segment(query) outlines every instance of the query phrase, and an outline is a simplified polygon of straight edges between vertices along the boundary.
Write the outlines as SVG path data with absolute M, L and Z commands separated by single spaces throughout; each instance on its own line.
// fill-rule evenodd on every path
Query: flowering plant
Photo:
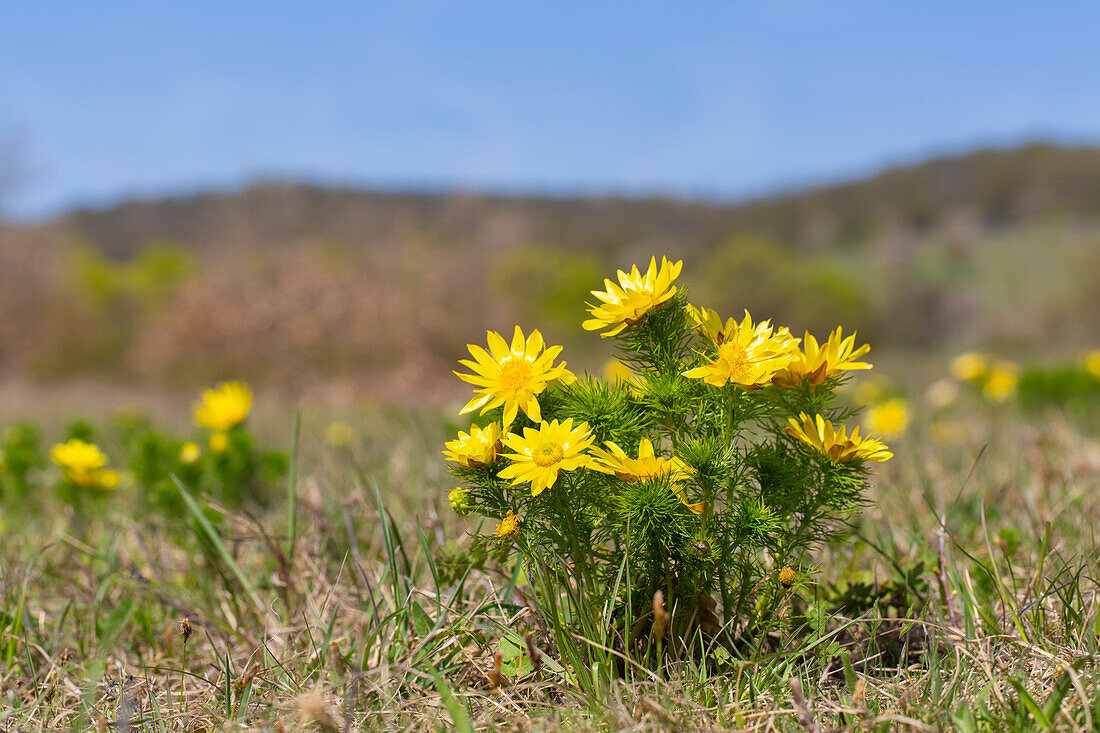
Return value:
M 584 635 L 641 657 L 663 636 L 728 640 L 761 629 L 775 609 L 765 600 L 794 586 L 815 545 L 837 532 L 863 501 L 869 463 L 892 457 L 884 443 L 842 425 L 854 413 L 837 405 L 833 392 L 851 370 L 870 369 L 860 358 L 869 350 L 838 329 L 820 342 L 808 333 L 801 339 L 765 320 L 722 318 L 715 311 L 691 306 L 676 283 L 682 264 L 652 259 L 647 271 L 618 271 L 618 284 L 607 279 L 583 327 L 615 340 L 619 360 L 632 370 L 628 379 L 577 378 L 556 360 L 562 347 L 546 347 L 540 333 L 515 330 L 511 343 L 490 331 L 488 347 L 468 346 L 473 359 L 460 362 L 474 374 L 455 373 L 479 389 L 462 412 L 480 411 L 479 422 L 447 444 L 445 453 L 460 484 L 448 499 L 461 515 L 476 512 L 500 521 L 484 540 L 520 554 L 542 615 L 560 639 Z M 599 629 L 583 621 L 600 617 Z

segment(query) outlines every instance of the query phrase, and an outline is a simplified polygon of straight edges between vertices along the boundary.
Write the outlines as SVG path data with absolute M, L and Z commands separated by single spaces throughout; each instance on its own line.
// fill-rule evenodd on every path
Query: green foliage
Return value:
M 118 262 L 105 257 L 89 246 L 75 247 L 72 254 L 73 273 L 78 285 L 96 307 L 107 308 L 129 300 L 141 305 L 155 306 L 164 302 L 182 282 L 194 272 L 196 266 L 193 256 L 183 247 L 165 240 L 150 241 L 131 261 Z
M 1093 418 L 1100 407 L 1100 379 L 1079 366 L 1033 367 L 1022 370 L 1017 385 L 1017 396 L 1021 407 L 1032 412 L 1048 408 L 1061 408 L 1074 417 L 1086 419 Z
M 721 312 L 737 314 L 743 309 L 770 314 L 779 321 L 791 325 L 799 336 L 804 329 L 819 335 L 840 323 L 862 330 L 868 328 L 869 299 L 868 288 L 853 268 L 843 266 L 834 258 L 810 255 L 755 236 L 734 237 L 714 250 L 700 270 L 699 294 Z
M 3 469 L 0 473 L 0 498 L 13 502 L 20 503 L 27 499 L 32 487 L 28 476 L 33 470 L 42 468 L 45 462 L 41 447 L 38 427 L 31 423 L 21 423 L 7 429 L 3 434 L 1 453 Z

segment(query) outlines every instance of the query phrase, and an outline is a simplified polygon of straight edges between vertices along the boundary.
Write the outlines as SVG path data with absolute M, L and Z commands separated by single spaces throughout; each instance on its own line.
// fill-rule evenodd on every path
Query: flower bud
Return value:
M 458 487 L 449 492 L 448 498 L 451 509 L 460 516 L 464 516 L 470 513 L 473 507 L 472 501 L 470 493 L 466 488 Z

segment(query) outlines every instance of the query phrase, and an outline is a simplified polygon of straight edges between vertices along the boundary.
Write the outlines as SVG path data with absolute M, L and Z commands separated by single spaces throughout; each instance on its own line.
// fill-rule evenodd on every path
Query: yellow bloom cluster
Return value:
M 101 490 L 112 490 L 118 486 L 120 477 L 117 471 L 105 468 L 109 459 L 96 445 L 74 438 L 65 443 L 54 445 L 51 451 L 51 460 L 63 469 L 67 480 L 80 487 Z
M 506 460 L 496 475 L 516 485 L 529 483 L 533 497 L 553 487 L 563 473 L 585 469 L 611 474 L 628 483 L 668 476 L 673 492 L 690 511 L 701 515 L 705 504 L 690 502 L 682 485 L 692 472 L 680 458 L 660 456 L 649 438 L 641 438 L 635 458 L 612 441 L 593 448 L 594 439 L 587 423 L 543 419 L 538 396 L 552 383 L 570 384 L 576 379 L 563 362 L 554 363 L 563 348 L 546 345 L 537 329 L 528 336 L 516 325 L 510 344 L 498 332 L 487 332 L 487 347 L 467 345 L 472 358 L 459 361 L 471 373 L 454 373 L 475 387 L 475 395 L 461 410 L 462 415 L 479 409 L 481 415 L 501 407 L 501 419 L 483 428 L 475 424 L 445 445 L 444 457 L 465 468 L 478 468 Z M 748 390 L 778 387 L 817 386 L 843 371 L 871 369 L 871 365 L 859 359 L 869 351 L 869 346 L 856 344 L 854 333 L 845 337 L 840 327 L 821 342 L 807 332 L 803 339 L 794 338 L 787 327 L 774 327 L 770 321 L 755 322 L 747 310 L 741 322 L 731 317 L 724 321 L 715 310 L 685 306 L 690 326 L 706 342 L 705 364 L 682 372 L 684 376 L 718 387 L 733 385 Z M 591 291 L 600 303 L 587 305 L 591 317 L 581 324 L 587 331 L 603 330 L 602 337 L 616 336 L 643 321 L 650 312 L 675 298 L 682 262 L 652 258 L 645 274 L 635 266 L 629 271 L 617 271 L 618 284 L 606 278 L 604 291 Z M 818 414 L 815 419 L 802 414 L 802 423 L 792 419 L 789 432 L 836 461 L 883 461 L 892 456 L 882 442 L 837 428 Z M 909 421 L 907 402 L 885 403 L 873 423 L 885 434 L 899 434 Z M 616 361 L 604 366 L 609 378 L 628 383 L 636 395 L 639 388 L 626 366 Z M 519 518 L 509 513 L 495 532 L 500 537 L 517 533 Z M 469 511 L 469 493 L 458 488 L 448 496 L 453 506 Z M 521 410 L 534 425 L 515 435 L 510 429 Z

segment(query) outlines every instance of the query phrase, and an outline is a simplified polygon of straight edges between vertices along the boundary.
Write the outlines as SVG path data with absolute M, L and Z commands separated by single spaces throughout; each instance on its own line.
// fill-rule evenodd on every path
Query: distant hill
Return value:
M 219 246 L 242 240 L 274 246 L 307 236 L 363 240 L 385 240 L 413 233 L 460 245 L 512 237 L 556 243 L 577 249 L 609 251 L 630 242 L 676 238 L 689 247 L 715 245 L 734 233 L 758 235 L 783 244 L 817 247 L 860 243 L 893 226 L 921 233 L 962 215 L 983 226 L 1006 226 L 1053 216 L 1091 219 L 1100 214 L 1100 147 L 1069 147 L 1035 144 L 1013 149 L 976 151 L 965 155 L 936 158 L 916 165 L 891 168 L 869 178 L 737 203 L 691 201 L 672 198 L 611 198 L 514 197 L 466 192 L 434 194 L 377 191 L 283 183 L 260 184 L 238 193 L 209 193 L 158 200 L 138 200 L 101 210 L 77 210 L 63 218 L 64 225 L 77 235 L 94 242 L 112 256 L 129 257 L 149 240 L 166 238 L 200 247 Z
M 870 178 L 737 203 L 656 198 L 572 198 L 374 191 L 283 183 L 258 184 L 244 191 L 131 202 L 100 210 L 80 210 L 38 227 L 0 229 L 0 307 L 15 317 L 0 325 L 0 368 L 47 377 L 97 371 L 137 379 L 190 382 L 225 376 L 289 381 L 348 376 L 385 391 L 415 389 L 448 377 L 447 367 L 488 328 L 506 329 L 516 322 L 541 328 L 591 366 L 601 362 L 607 345 L 577 333 L 586 294 L 617 268 L 646 262 L 652 254 L 683 257 L 692 298 L 734 314 L 742 309 L 820 334 L 836 323 L 858 328 L 879 347 L 953 349 L 981 343 L 1017 351 L 1100 342 L 1100 298 L 1100 148 L 1032 145 L 1010 150 L 985 150 L 886 170 Z

